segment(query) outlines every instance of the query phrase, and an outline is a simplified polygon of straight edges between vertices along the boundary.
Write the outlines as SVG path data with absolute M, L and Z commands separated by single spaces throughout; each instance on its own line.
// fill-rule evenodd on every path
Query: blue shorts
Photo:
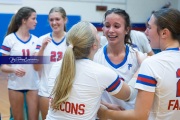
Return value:
M 13 91 L 17 91 L 22 93 L 26 93 L 30 90 L 15 90 Z M 10 90 L 12 90 L 12 89 L 7 88 Z

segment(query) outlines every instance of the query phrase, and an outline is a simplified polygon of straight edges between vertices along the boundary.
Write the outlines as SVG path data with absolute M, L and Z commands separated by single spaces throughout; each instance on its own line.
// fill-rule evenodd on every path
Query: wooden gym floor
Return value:
M 7 84 L 7 74 L 3 73 L 0 71 L 0 109 L 1 119 L 0 120 L 9 120 L 10 112 L 9 114 L 10 108 L 8 95 Z

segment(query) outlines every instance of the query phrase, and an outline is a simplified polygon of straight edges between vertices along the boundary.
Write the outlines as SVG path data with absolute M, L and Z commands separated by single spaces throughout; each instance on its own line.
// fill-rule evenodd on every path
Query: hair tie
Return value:
M 73 48 L 73 45 L 71 44 L 70 43 L 68 47 Z

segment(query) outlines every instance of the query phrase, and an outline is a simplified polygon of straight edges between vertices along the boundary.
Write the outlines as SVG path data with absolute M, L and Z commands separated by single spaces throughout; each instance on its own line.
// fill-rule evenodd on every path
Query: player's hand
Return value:
M 110 104 L 107 108 L 112 110 L 116 110 L 120 111 L 125 110 L 124 108 L 118 105 L 112 104 Z
M 48 44 L 49 43 L 53 40 L 51 39 L 53 38 L 48 37 L 44 38 L 44 39 L 42 43 L 42 49 L 46 49 L 45 48 Z
M 107 120 L 104 113 L 106 112 L 104 111 L 108 109 L 105 105 L 101 104 L 97 114 L 98 116 L 98 120 Z
M 109 109 L 114 110 L 119 110 L 117 111 L 122 110 L 126 110 L 124 108 L 118 105 L 113 104 L 102 101 L 101 100 L 101 104 L 105 106 Z
M 19 77 L 23 77 L 26 73 L 25 69 L 23 68 L 16 68 L 15 71 L 15 75 Z

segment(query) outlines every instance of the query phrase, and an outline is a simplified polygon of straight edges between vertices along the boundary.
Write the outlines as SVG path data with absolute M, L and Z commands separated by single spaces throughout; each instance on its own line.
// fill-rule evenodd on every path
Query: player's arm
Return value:
M 106 69 L 106 72 L 104 72 L 102 71 L 104 76 L 101 76 L 99 79 L 104 81 L 105 82 L 101 84 L 103 85 L 102 87 L 106 86 L 106 91 L 110 93 L 108 94 L 110 94 L 119 99 L 126 100 L 134 99 L 136 97 L 137 93 L 136 92 L 134 97 L 134 86 L 134 85 L 136 81 L 136 79 L 138 77 L 134 76 L 135 78 L 134 80 L 134 78 L 132 79 L 133 81 L 131 86 L 133 86 L 133 87 L 130 87 L 128 84 L 121 80 L 121 77 L 119 75 L 118 76 L 116 72 L 109 68 L 105 67 L 104 69 Z M 107 70 L 109 74 L 105 74 L 107 73 Z M 108 84 L 108 88 L 107 86 Z
M 1 67 L 1 71 L 7 73 L 14 73 L 15 71 L 15 69 L 11 67 L 11 66 L 6 64 L 2 64 Z M 3 56 L 7 56 L 9 55 L 3 54 L 1 55 Z
M 101 101 L 101 105 L 103 105 L 107 107 L 108 109 L 113 110 L 126 110 L 124 108 L 118 105 L 109 103 L 107 102 Z
M 15 68 L 11 67 L 11 65 L 6 64 L 2 64 L 1 67 L 1 71 L 7 73 L 15 73 L 15 75 L 19 77 L 23 77 L 25 75 L 26 71 L 22 68 Z M 3 56 L 7 56 L 9 55 L 3 54 L 1 55 Z
M 34 70 L 36 71 L 40 71 L 42 68 L 42 64 L 33 64 Z M 40 52 L 35 53 L 34 56 L 43 56 L 44 51 L 45 50 L 41 47 L 39 51 Z
M 135 99 L 137 95 L 137 89 L 135 89 L 135 83 L 136 83 L 139 70 L 140 69 L 138 69 L 135 74 L 134 74 L 132 78 L 128 83 L 128 84 L 124 82 L 123 81 L 123 85 L 120 91 L 116 94 L 114 96 L 118 98 L 126 101 L 130 101 Z
M 137 89 L 134 88 L 137 78 L 136 73 L 133 78 L 129 81 L 128 85 L 125 83 L 123 83 L 121 90 L 116 94 L 114 95 L 115 97 L 126 101 L 130 101 L 135 99 L 137 95 Z M 116 105 L 108 103 L 101 101 L 101 104 L 105 105 L 108 109 L 117 110 L 125 110 L 125 109 L 118 105 Z
M 126 101 L 130 101 L 135 99 L 137 95 L 137 89 L 134 88 L 136 81 L 137 78 L 135 78 L 133 77 L 129 82 L 127 85 L 124 81 L 121 89 L 117 94 L 113 95 L 113 96 L 119 99 L 125 100 Z
M 137 75 L 135 74 L 131 80 L 130 80 L 128 84 L 121 80 L 121 78 L 117 77 L 115 81 L 109 86 L 107 86 L 109 87 L 105 90 L 115 97 L 119 99 L 127 101 L 132 100 L 134 100 L 137 94 L 137 91 L 134 87 L 137 79 Z
M 123 84 L 122 87 L 118 93 L 114 95 L 113 96 L 119 99 L 126 100 L 130 97 L 131 92 L 130 88 L 126 83 L 121 81 L 122 83 L 120 84 Z
M 100 118 L 103 118 L 117 120 L 147 120 L 149 115 L 154 98 L 154 94 L 155 88 L 148 89 L 146 87 L 147 91 L 146 91 L 138 89 L 138 93 L 136 99 L 135 107 L 134 110 L 120 111 L 107 110 L 102 108 L 100 108 L 98 114 Z M 150 71 L 147 71 L 150 69 L 146 69 L 150 66 L 148 65 L 147 67 L 147 61 L 151 58 L 147 59 L 143 62 L 142 63 L 141 67 L 139 71 L 141 73 L 148 73 L 150 74 Z M 145 87 L 139 86 L 136 86 L 136 88 L 141 88 L 145 89 Z M 146 92 L 148 91 L 152 91 L 150 92 Z M 156 83 L 155 81 L 154 86 Z M 138 85 L 137 82 L 136 85 Z M 150 63 L 149 61 L 148 63 Z M 138 84 L 140 85 L 140 83 Z
M 51 42 L 52 39 L 48 37 L 47 37 L 43 40 L 42 45 L 39 51 L 34 54 L 34 56 L 43 56 L 44 52 L 45 49 L 48 43 Z M 34 70 L 39 71 L 42 69 L 43 64 L 34 64 L 33 67 L 34 65 Z
M 149 92 L 141 90 L 138 90 L 138 94 L 136 100 L 135 109 L 133 110 L 118 111 L 112 110 L 107 109 L 103 107 L 100 107 L 99 111 L 98 112 L 98 117 L 103 120 L 104 119 L 121 120 L 146 120 L 148 119 L 151 108 L 153 102 L 154 96 L 154 92 Z

